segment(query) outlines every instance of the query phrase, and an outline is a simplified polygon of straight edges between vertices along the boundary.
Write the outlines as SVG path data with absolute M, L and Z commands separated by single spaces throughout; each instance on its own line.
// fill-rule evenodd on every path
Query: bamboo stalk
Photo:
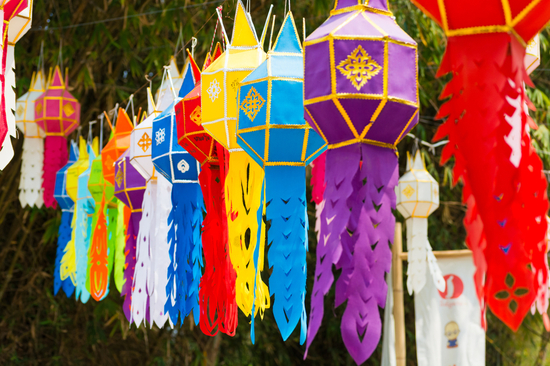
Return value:
M 404 301 L 403 290 L 403 273 L 402 254 L 407 254 L 402 252 L 402 227 L 401 223 L 396 223 L 394 243 L 392 249 L 393 253 L 392 258 L 392 264 L 393 298 L 394 301 L 393 312 L 395 323 L 395 342 L 396 366 L 405 366 L 406 362 L 406 350 L 405 327 Z
M 433 252 L 436 258 L 450 258 L 457 257 L 468 256 L 472 254 L 471 250 L 467 249 L 463 249 L 465 250 L 457 250 L 439 251 L 435 251 Z M 407 260 L 408 258 L 408 252 L 401 252 L 399 256 L 402 261 Z

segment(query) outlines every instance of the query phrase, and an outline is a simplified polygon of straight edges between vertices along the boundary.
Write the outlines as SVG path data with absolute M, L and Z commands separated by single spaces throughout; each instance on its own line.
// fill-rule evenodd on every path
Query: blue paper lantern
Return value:
M 268 53 L 267 59 L 240 83 L 239 87 L 238 104 L 237 136 L 239 145 L 260 165 L 265 169 L 266 218 L 271 224 L 268 234 L 269 251 L 267 256 L 269 264 L 273 269 L 269 283 L 270 292 L 274 299 L 273 309 L 275 318 L 284 340 L 288 338 L 297 325 L 301 320 L 301 342 L 305 342 L 306 330 L 306 315 L 305 308 L 307 232 L 308 226 L 306 196 L 306 166 L 326 149 L 326 143 L 309 125 L 304 119 L 303 76 L 303 56 L 302 49 L 291 12 L 288 12 L 273 48 Z

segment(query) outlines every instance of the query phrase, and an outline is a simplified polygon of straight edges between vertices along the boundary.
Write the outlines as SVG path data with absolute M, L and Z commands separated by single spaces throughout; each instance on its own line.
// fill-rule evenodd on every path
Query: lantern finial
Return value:
M 247 14 L 241 1 L 239 0 L 237 4 L 237 8 L 236 15 L 234 23 L 233 33 L 231 45 L 233 47 L 254 47 L 258 46 L 259 42 L 257 37 L 256 32 L 251 20 Z
M 273 52 L 303 53 L 303 52 L 299 38 L 291 11 L 289 11 L 286 16 L 283 23 L 282 27 L 276 40 L 273 48 Z

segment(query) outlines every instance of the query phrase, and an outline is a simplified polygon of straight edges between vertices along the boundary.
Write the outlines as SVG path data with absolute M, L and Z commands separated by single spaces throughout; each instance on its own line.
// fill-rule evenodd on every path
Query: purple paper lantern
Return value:
M 115 196 L 132 210 L 126 233 L 127 239 L 125 248 L 126 258 L 126 268 L 124 272 L 124 276 L 125 282 L 120 295 L 125 297 L 123 308 L 124 313 L 129 322 L 131 319 L 131 298 L 136 260 L 136 242 L 142 215 L 142 205 L 146 187 L 146 180 L 130 162 L 129 148 L 121 156 L 115 163 Z
M 362 1 L 337 0 L 329 19 L 309 36 L 305 43 L 305 77 L 304 84 L 306 119 L 327 142 L 325 206 L 321 215 L 320 238 L 325 241 L 317 246 L 317 261 L 307 341 L 308 349 L 319 328 L 323 317 L 323 300 L 334 280 L 332 265 L 342 271 L 336 283 L 336 307 L 346 303 L 341 326 L 342 336 L 347 349 L 358 364 L 368 359 L 378 344 L 381 334 L 381 322 L 378 307 L 385 307 L 387 288 L 385 277 L 391 266 L 391 244 L 393 240 L 395 220 L 392 214 L 396 201 L 394 188 L 398 181 L 398 162 L 395 145 L 418 123 L 417 44 L 395 22 L 385 0 L 370 0 L 366 6 Z

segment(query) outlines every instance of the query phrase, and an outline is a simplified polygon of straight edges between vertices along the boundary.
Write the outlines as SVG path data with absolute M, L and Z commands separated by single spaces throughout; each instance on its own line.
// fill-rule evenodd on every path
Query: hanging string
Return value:
M 179 34 L 174 51 L 174 58 L 176 58 L 178 54 L 180 49 L 178 47 L 180 44 L 181 42 L 182 48 L 185 46 L 184 41 L 181 24 L 180 26 L 179 30 Z
M 38 61 L 38 71 L 41 71 L 44 76 L 45 69 L 44 71 L 45 64 L 44 57 L 44 40 L 42 40 L 41 44 L 39 60 Z
M 273 15 L 273 21 L 271 29 L 270 37 L 269 46 L 268 50 L 271 50 L 272 46 L 272 41 L 274 29 L 275 25 L 276 15 Z
M 91 145 L 93 141 L 93 130 L 92 126 L 96 123 L 97 123 L 97 120 L 94 120 L 89 122 L 89 129 L 88 133 L 87 140 L 88 145 Z
M 132 121 L 136 120 L 135 119 L 134 95 L 135 94 L 131 94 L 129 98 L 129 101 L 126 106 L 125 110 L 126 114 L 130 105 L 132 106 Z
M 197 47 L 198 42 L 197 38 L 193 37 L 192 36 L 191 42 L 192 40 L 191 47 L 192 48 L 191 53 L 191 54 L 194 59 L 194 53 L 196 45 Z
M 219 19 L 217 19 L 211 43 L 209 51 L 210 55 L 211 54 L 213 47 L 214 42 L 216 37 L 218 25 L 219 23 Z
M 419 148 L 419 144 L 421 144 L 427 147 L 432 154 L 435 155 L 435 148 L 445 145 L 450 142 L 447 140 L 445 140 L 432 144 L 421 139 L 410 133 L 408 133 L 407 136 L 414 139 L 415 141 L 415 148 L 417 149 Z M 414 152 L 416 151 L 415 149 Z
M 104 130 L 103 132 L 104 126 L 104 114 L 100 114 L 98 117 L 99 120 L 100 118 L 100 152 L 102 151 L 103 147 L 103 138 Z
M 62 51 L 63 43 L 63 39 L 60 39 L 60 44 L 59 51 L 58 55 L 57 66 L 61 66 L 60 67 L 61 72 L 63 72 L 63 56 Z

